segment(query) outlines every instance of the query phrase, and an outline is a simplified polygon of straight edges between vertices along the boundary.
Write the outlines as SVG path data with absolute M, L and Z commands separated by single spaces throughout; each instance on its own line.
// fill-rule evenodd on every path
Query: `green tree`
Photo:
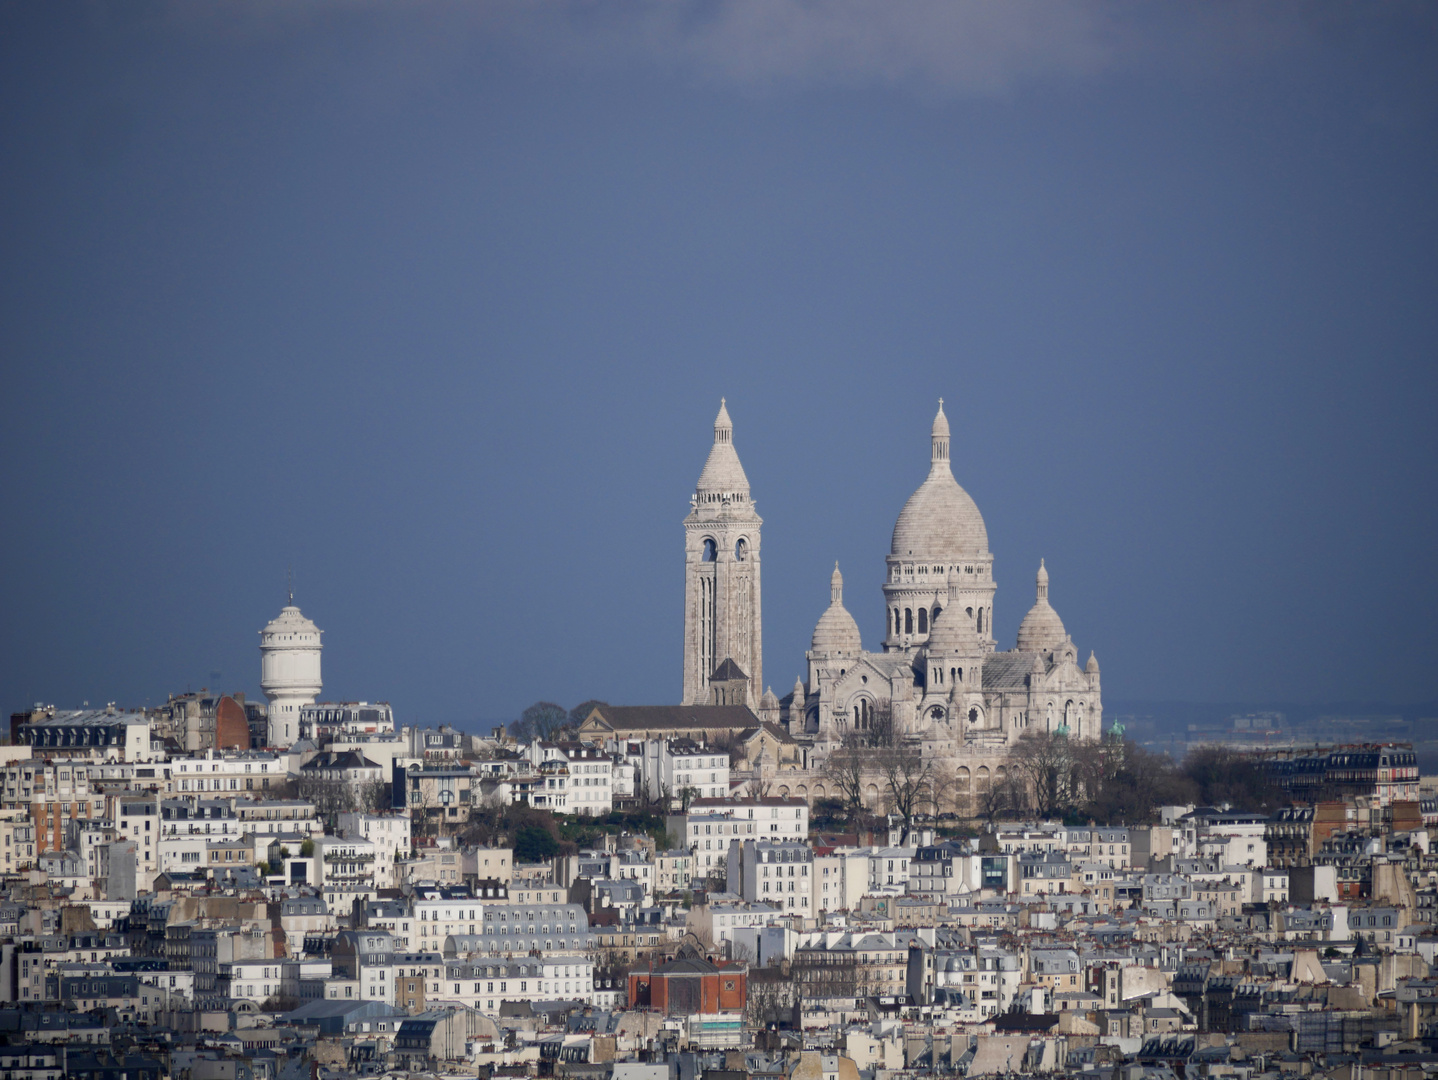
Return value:
M 514 843 L 514 857 L 516 862 L 527 863 L 539 862 L 551 858 L 558 853 L 559 845 L 549 831 L 539 826 L 524 826 L 517 831 Z
M 1287 801 L 1281 789 L 1271 781 L 1261 762 L 1249 755 L 1229 747 L 1209 745 L 1194 748 L 1184 759 L 1182 773 L 1193 784 L 1196 798 L 1203 804 L 1215 806 L 1227 804 L 1244 811 L 1265 811 L 1284 806 Z
M 569 725 L 578 728 L 596 707 L 607 707 L 608 703 L 595 699 L 589 699 L 569 711 L 568 718 Z
M 307 838 L 302 843 L 300 847 L 300 858 L 309 858 L 313 856 L 315 850 L 315 846 L 312 840 Z
M 533 704 L 524 710 L 520 718 L 510 725 L 510 732 L 515 738 L 523 740 L 547 739 L 562 728 L 566 726 L 569 720 L 569 712 L 554 702 L 541 701 Z

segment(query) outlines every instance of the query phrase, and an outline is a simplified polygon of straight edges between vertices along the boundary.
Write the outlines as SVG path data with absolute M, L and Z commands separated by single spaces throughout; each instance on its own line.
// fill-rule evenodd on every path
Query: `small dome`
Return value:
M 951 570 L 948 579 L 949 596 L 946 604 L 934 620 L 925 646 L 927 655 L 976 655 L 982 653 L 983 649 L 975 625 L 962 609 L 959 595 L 960 577 L 956 570 Z
M 761 708 L 778 710 L 779 706 L 779 700 L 771 688 L 767 688 L 761 699 Z
M 733 428 L 724 399 L 721 398 L 721 407 L 714 424 L 714 442 L 696 486 L 696 493 L 701 496 L 706 495 L 748 498 L 750 488 L 747 478 L 734 447 L 732 438 Z
M 280 613 L 263 628 L 262 635 L 280 634 L 289 635 L 308 633 L 320 634 L 321 632 L 315 623 L 303 615 L 299 607 L 291 603 L 284 607 Z
M 1091 674 L 1099 674 L 1099 666 L 1095 655 L 1091 650 L 1091 655 L 1086 664 L 1085 669 L 1086 673 Z
M 1036 602 L 1021 622 L 1017 638 L 1017 650 L 1024 652 L 1040 652 L 1053 650 L 1062 646 L 1067 639 L 1067 634 L 1061 619 L 1048 600 L 1048 574 L 1042 560 L 1036 579 Z
M 831 604 L 818 621 L 812 638 L 811 649 L 816 652 L 848 654 L 857 654 L 862 648 L 860 633 L 855 620 L 842 604 L 842 578 L 837 565 L 831 578 Z
M 913 556 L 922 560 L 953 561 L 986 555 L 988 551 L 986 526 L 974 501 L 953 478 L 949 458 L 949 426 L 941 405 L 931 433 L 931 468 L 929 476 L 907 501 L 898 518 L 893 532 L 891 554 L 902 557 Z

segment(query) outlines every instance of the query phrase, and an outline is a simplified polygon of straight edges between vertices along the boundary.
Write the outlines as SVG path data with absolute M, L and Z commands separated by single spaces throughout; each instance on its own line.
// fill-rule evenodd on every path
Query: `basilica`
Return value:
M 1031 727 L 1089 741 L 1100 737 L 1102 714 L 1099 669 L 1093 653 L 1081 667 L 1077 649 L 1049 599 L 1049 574 L 1040 562 L 1033 605 L 1021 622 L 1014 648 L 1000 651 L 993 634 L 996 581 L 984 520 L 972 498 L 954 479 L 950 459 L 950 430 L 941 402 L 931 429 L 929 473 L 898 514 L 883 574 L 885 620 L 879 650 L 865 650 L 857 623 L 843 603 L 843 579 L 836 564 L 832 575 L 829 605 L 817 621 L 802 674 L 782 699 L 762 683 L 760 519 L 733 441 L 733 424 L 723 401 L 714 425 L 714 440 L 684 520 L 686 564 L 683 704 L 746 704 L 805 747 L 812 766 L 855 736 L 900 742 L 955 761 L 959 773 L 980 785 L 1000 774 L 1010 746 Z

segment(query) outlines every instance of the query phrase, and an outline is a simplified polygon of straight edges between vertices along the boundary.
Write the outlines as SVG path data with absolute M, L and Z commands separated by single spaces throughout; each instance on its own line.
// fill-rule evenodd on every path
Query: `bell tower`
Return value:
M 711 703 L 711 683 L 718 669 L 726 665 L 723 681 L 732 688 L 735 664 L 748 681 L 743 702 L 733 701 L 734 693 L 726 689 L 725 700 L 756 707 L 762 692 L 762 648 L 760 586 L 760 520 L 750 494 L 749 484 L 733 445 L 733 427 L 723 398 L 714 425 L 714 442 L 691 499 L 691 511 L 684 521 L 685 545 L 685 595 L 683 705 Z

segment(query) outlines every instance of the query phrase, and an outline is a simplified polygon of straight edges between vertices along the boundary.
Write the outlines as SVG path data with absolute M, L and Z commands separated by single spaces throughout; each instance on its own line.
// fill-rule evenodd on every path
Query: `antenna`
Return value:
M 293 607 L 293 573 L 292 566 L 287 569 L 287 583 L 288 605 Z

